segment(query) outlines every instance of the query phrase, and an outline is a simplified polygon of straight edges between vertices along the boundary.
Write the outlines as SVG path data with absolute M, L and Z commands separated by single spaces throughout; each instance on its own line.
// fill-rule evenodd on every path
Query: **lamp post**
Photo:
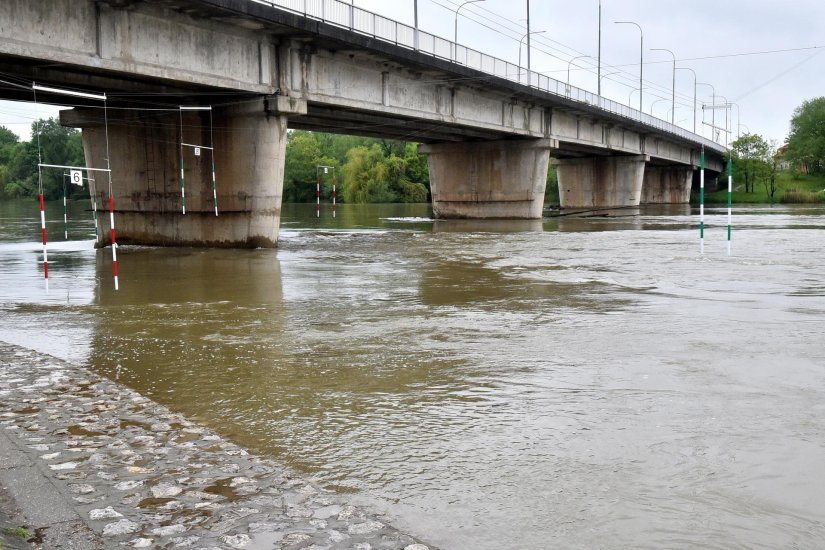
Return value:
M 630 21 L 616 21 L 615 24 L 630 24 L 634 25 L 639 29 L 640 33 L 640 85 L 639 90 L 640 98 L 639 111 L 642 112 L 643 110 L 642 105 L 643 107 L 643 53 L 644 49 L 643 44 L 643 32 L 641 26 L 637 23 Z
M 591 58 L 592 60 L 592 57 L 588 55 L 581 55 L 573 58 L 568 62 L 567 73 L 567 88 L 569 91 L 570 85 L 570 72 L 571 66 L 573 62 L 579 59 L 587 58 Z
M 519 42 L 519 53 L 518 62 L 519 68 L 521 68 L 522 50 L 522 46 L 526 37 L 528 40 L 528 75 L 530 70 L 529 53 L 529 38 L 531 35 L 544 33 L 547 31 L 535 31 L 526 33 L 522 36 Z M 528 78 L 528 85 L 529 83 L 529 76 Z
M 597 69 L 598 87 L 597 91 L 597 95 L 601 97 L 601 82 L 602 78 L 601 73 L 601 56 L 602 14 L 602 7 L 601 0 L 599 0 L 598 13 L 598 40 Z
M 696 134 L 696 124 L 697 90 L 697 76 L 694 70 L 690 68 L 684 67 L 677 67 L 676 70 L 685 70 L 689 71 L 693 73 L 694 79 L 694 92 L 693 115 L 693 133 Z
M 675 96 L 676 74 L 676 56 L 671 50 L 663 48 L 655 48 L 650 51 L 665 51 L 671 54 L 673 59 L 672 82 L 672 109 L 671 124 L 675 124 Z
M 717 98 L 721 98 L 724 102 L 719 106 L 724 107 L 725 111 L 725 146 L 728 147 L 728 142 L 730 135 L 730 124 L 729 120 L 730 104 L 725 96 L 720 95 L 716 95 Z M 717 105 L 714 101 L 714 111 Z
M 651 116 L 653 116 L 654 108 L 654 106 L 658 103 L 663 101 L 667 101 L 667 99 L 665 98 L 661 98 L 656 100 L 651 103 L 650 112 Z
M 602 75 L 600 75 L 600 86 L 601 84 L 601 80 L 603 80 L 603 79 L 616 74 L 620 74 L 619 70 L 614 72 L 612 72 Z
M 710 87 L 712 90 L 713 96 L 713 102 L 715 105 L 715 87 L 712 85 L 708 83 L 697 83 L 698 85 L 702 85 Z M 712 119 L 711 128 L 712 126 L 711 139 L 713 136 L 713 131 L 715 128 L 715 110 L 712 110 Z M 704 123 L 704 115 L 703 117 L 703 125 Z M 703 105 L 703 109 L 704 111 L 704 107 Z
M 468 4 L 473 3 L 481 2 L 486 0 L 467 0 L 460 4 L 459 7 L 455 11 L 454 36 L 454 46 L 453 44 L 454 52 L 453 59 L 455 62 L 457 55 L 457 48 L 458 42 L 457 38 L 458 22 L 458 18 L 459 12 L 461 8 Z
M 418 7 L 418 0 L 414 0 L 414 48 L 417 52 L 420 46 L 419 35 Z
M 526 36 L 527 40 L 527 60 L 528 76 L 531 69 L 531 44 L 530 37 L 531 33 L 530 20 L 530 0 L 526 0 L 526 14 L 527 32 Z
M 736 107 L 737 113 L 737 139 L 741 136 L 739 127 L 741 126 L 740 121 L 741 112 L 740 111 L 740 106 L 736 103 L 731 101 L 730 105 Z

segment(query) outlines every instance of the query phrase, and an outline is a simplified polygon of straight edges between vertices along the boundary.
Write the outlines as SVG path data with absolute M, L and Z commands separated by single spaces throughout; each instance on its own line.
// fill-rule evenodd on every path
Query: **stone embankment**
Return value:
M 273 461 L 256 456 L 121 385 L 99 377 L 81 367 L 25 349 L 0 343 L 0 508 L 0 527 L 25 527 L 32 535 L 31 543 L 42 548 L 74 548 L 86 550 L 108 548 L 288 549 L 429 550 L 425 545 L 389 526 L 385 520 L 348 504 L 344 496 L 324 490 Z

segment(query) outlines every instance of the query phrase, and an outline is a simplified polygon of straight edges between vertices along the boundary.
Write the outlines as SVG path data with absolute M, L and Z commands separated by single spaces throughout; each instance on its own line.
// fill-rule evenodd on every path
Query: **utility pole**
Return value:
M 601 97 L 601 83 L 602 79 L 601 74 L 601 49 L 602 27 L 602 7 L 601 0 L 599 0 L 598 23 L 598 45 L 597 62 L 598 68 L 597 70 L 598 74 L 598 78 L 597 95 Z
M 529 75 L 531 68 L 531 44 L 530 33 L 531 35 L 530 26 L 530 0 L 526 0 L 527 8 L 527 57 L 528 79 L 528 85 L 530 81 Z

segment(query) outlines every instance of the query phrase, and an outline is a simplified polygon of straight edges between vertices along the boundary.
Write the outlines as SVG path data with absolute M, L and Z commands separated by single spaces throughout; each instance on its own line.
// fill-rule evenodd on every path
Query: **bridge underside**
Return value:
M 587 104 L 546 92 L 263 4 L 236 0 L 7 0 L 0 3 L 0 25 L 5 37 L 0 43 L 0 97 L 32 102 L 31 82 L 107 93 L 108 141 L 98 101 L 39 92 L 36 100 L 77 108 L 60 114 L 63 124 L 82 128 L 87 166 L 96 167 L 110 159 L 119 241 L 146 244 L 227 246 L 275 246 L 278 233 L 287 127 L 420 142 L 429 159 L 434 211 L 437 217 L 484 218 L 540 218 L 549 161 L 557 162 L 562 207 L 619 206 L 688 201 L 691 171 L 699 164 L 697 144 Z M 196 156 L 181 143 L 212 143 L 203 132 L 209 126 L 203 112 L 185 112 L 182 125 L 178 106 L 213 106 L 215 186 L 214 196 L 211 154 Z M 108 199 L 108 188 L 97 175 L 98 199 Z M 721 170 L 721 157 L 708 158 L 708 168 Z M 101 232 L 100 245 L 107 244 L 107 232 Z

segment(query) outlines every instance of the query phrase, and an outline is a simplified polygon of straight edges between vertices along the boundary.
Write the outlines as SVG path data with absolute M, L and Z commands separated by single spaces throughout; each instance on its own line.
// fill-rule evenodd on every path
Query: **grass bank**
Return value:
M 798 175 L 794 177 L 790 172 L 780 172 L 777 176 L 775 196 L 770 197 L 767 189 L 761 182 L 756 185 L 753 192 L 744 192 L 744 184 L 734 182 L 734 190 L 732 194 L 732 201 L 737 204 L 748 203 L 812 203 L 825 202 L 825 176 Z M 705 203 L 710 204 L 727 204 L 727 194 L 726 177 L 720 177 L 720 190 L 713 193 L 706 194 Z M 692 202 L 698 203 L 698 193 L 692 196 Z

